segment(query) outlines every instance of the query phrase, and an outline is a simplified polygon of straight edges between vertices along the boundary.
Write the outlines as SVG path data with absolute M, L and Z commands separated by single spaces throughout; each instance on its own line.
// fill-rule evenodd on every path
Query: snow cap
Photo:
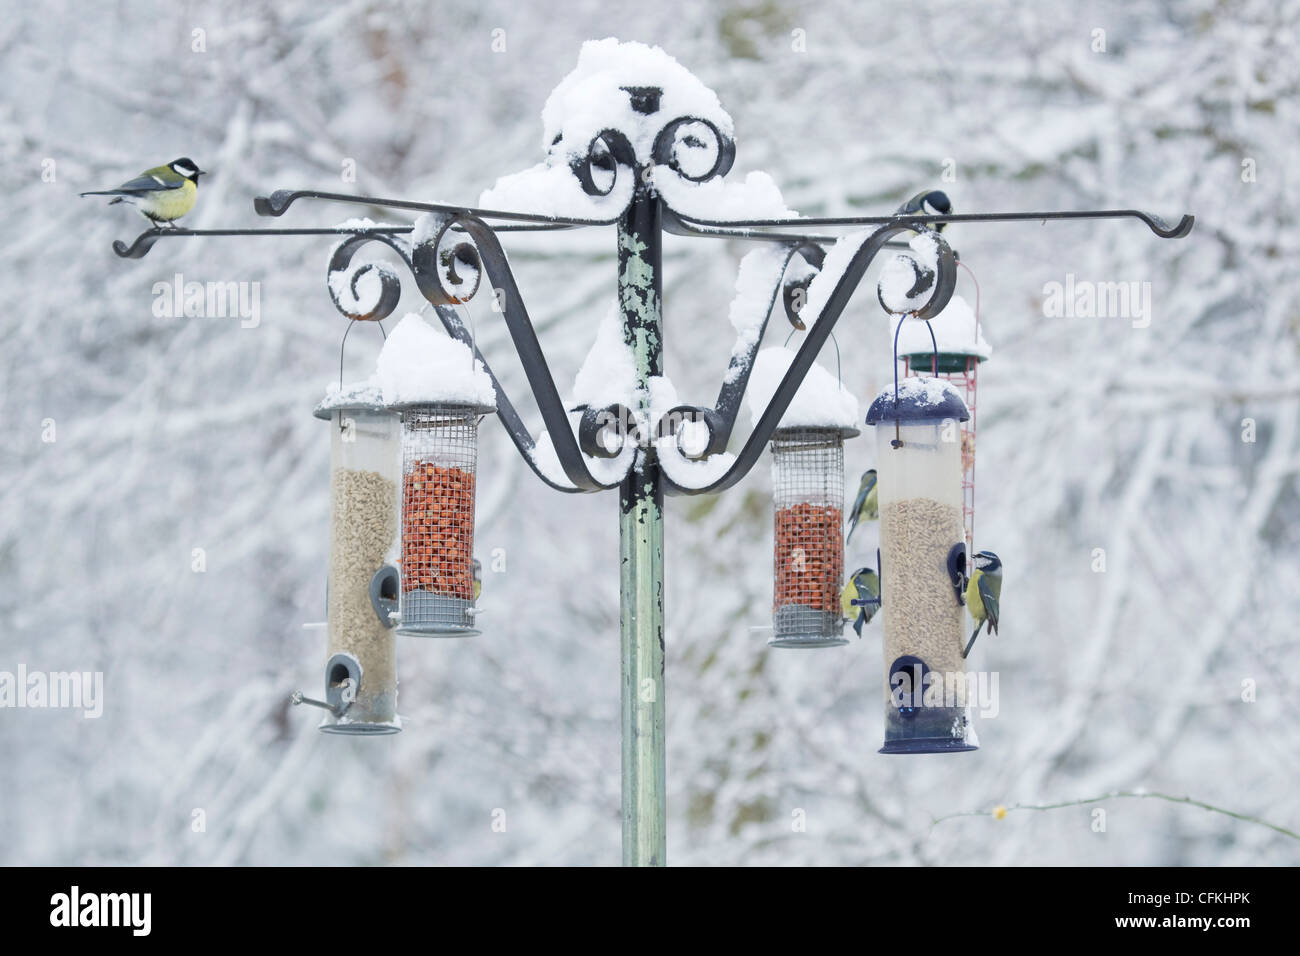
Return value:
M 897 352 L 899 357 L 909 356 L 915 359 L 914 364 L 923 369 L 928 368 L 937 345 L 941 365 L 943 356 L 974 357 L 982 362 L 991 356 L 992 349 L 977 326 L 974 313 L 964 298 L 954 295 L 941 313 L 930 320 L 928 332 L 924 320 L 903 316 L 896 317 L 892 332 L 897 332 L 898 340 Z M 897 322 L 903 322 L 902 330 L 898 329 Z M 934 341 L 931 340 L 930 331 L 934 332 Z
M 780 428 L 825 428 L 838 430 L 847 437 L 858 434 L 855 425 L 859 412 L 859 405 L 855 396 L 824 368 L 814 362 L 796 392 L 780 422 Z M 752 419 L 755 425 L 770 403 L 796 356 L 793 350 L 778 346 L 764 349 L 756 356 L 748 383 L 746 397 Z
M 584 42 L 575 68 L 554 88 L 543 109 L 544 149 L 549 149 L 558 136 L 571 156 L 585 155 L 590 140 L 606 127 L 627 131 L 641 163 L 649 163 L 652 140 L 667 118 L 692 116 L 712 122 L 726 137 L 734 136 L 734 124 L 715 94 L 683 66 L 659 47 L 609 38 Z M 650 88 L 662 89 L 654 115 L 638 114 L 626 88 Z
M 898 382 L 896 402 L 895 386 L 891 384 L 882 389 L 869 408 L 866 419 L 867 425 L 876 425 L 885 422 L 923 422 L 948 420 L 967 421 L 970 416 L 964 400 L 954 387 L 942 379 L 922 377 L 907 377 Z

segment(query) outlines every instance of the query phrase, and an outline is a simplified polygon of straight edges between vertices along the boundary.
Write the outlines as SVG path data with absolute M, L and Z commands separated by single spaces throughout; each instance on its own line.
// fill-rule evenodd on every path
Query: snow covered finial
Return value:
M 577 218 L 612 220 L 626 208 L 639 182 L 656 191 L 674 209 L 689 216 L 716 219 L 792 215 L 769 176 L 751 172 L 742 184 L 722 183 L 735 159 L 734 124 L 714 93 L 687 69 L 658 47 L 608 38 L 583 43 L 577 65 L 550 94 L 542 113 L 546 162 L 502 179 L 480 196 L 481 207 Z

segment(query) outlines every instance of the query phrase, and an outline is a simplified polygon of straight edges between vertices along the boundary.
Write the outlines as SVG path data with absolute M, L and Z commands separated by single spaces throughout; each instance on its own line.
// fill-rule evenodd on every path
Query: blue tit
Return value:
M 473 602 L 477 603 L 482 591 L 482 568 L 481 561 L 476 558 L 473 561 Z
M 980 551 L 974 557 L 974 569 L 970 577 L 966 592 L 966 602 L 972 618 L 978 623 L 963 653 L 963 659 L 967 656 L 986 620 L 990 633 L 997 634 L 1000 614 L 1000 595 L 1002 580 L 1002 564 L 997 555 L 989 551 Z
M 846 544 L 850 541 L 853 533 L 860 521 L 865 521 L 877 520 L 878 514 L 877 471 L 872 468 L 863 473 L 849 519 L 850 526 L 846 539 Z
M 876 571 L 866 566 L 856 570 L 845 585 L 841 594 L 841 609 L 844 620 L 853 622 L 854 631 L 861 637 L 862 626 L 871 621 L 880 605 L 880 582 Z
M 124 202 L 136 205 L 140 212 L 154 224 L 171 223 L 190 212 L 195 204 L 199 177 L 205 174 L 193 160 L 183 157 L 165 165 L 155 167 L 113 189 L 85 192 L 80 196 L 105 195 L 114 196 L 109 205 Z
M 946 215 L 952 213 L 952 208 L 950 200 L 946 193 L 938 190 L 932 190 L 919 193 L 900 206 L 895 215 Z M 930 227 L 937 232 L 942 231 L 947 223 L 931 223 Z

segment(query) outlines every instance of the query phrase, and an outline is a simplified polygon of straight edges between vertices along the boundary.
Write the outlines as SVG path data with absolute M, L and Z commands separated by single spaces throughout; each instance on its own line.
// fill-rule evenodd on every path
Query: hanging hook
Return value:
M 340 371 L 339 380 L 339 384 L 340 390 L 343 386 L 344 374 L 344 361 L 346 341 L 354 324 L 359 320 L 355 319 L 349 319 L 349 323 L 340 344 L 340 352 L 339 367 Z M 382 324 L 382 320 L 376 321 L 384 341 L 386 341 L 386 331 Z

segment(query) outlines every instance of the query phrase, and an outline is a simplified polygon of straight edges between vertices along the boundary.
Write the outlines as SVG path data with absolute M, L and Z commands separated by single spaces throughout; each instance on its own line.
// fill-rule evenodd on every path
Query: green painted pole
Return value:
M 666 862 L 666 812 L 663 587 L 663 496 L 660 470 L 651 445 L 639 453 L 636 465 L 620 486 L 621 690 L 622 736 L 622 853 L 624 866 L 663 866 Z M 648 379 L 662 374 L 661 256 L 662 212 L 659 200 L 639 181 L 636 194 L 618 226 L 619 286 L 625 338 L 634 353 L 643 402 L 642 421 L 648 420 Z

